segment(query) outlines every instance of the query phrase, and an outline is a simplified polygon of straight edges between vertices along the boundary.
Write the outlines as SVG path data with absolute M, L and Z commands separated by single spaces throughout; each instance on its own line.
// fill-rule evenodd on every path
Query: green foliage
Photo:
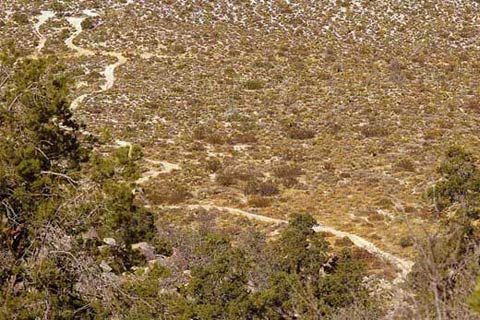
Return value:
M 336 309 L 342 308 L 354 303 L 355 301 L 366 302 L 368 305 L 368 291 L 363 286 L 362 281 L 365 275 L 365 265 L 361 262 L 353 258 L 351 253 L 348 249 L 344 249 L 341 253 L 334 272 L 328 274 L 327 276 L 323 277 L 319 283 L 319 288 L 321 304 L 325 306 L 327 311 L 333 312 Z
M 102 318 L 105 312 L 99 297 L 84 295 L 75 287 L 86 278 L 95 279 L 98 266 L 91 265 L 96 259 L 108 261 L 114 271 L 120 274 L 146 262 L 145 257 L 130 247 L 133 242 L 151 241 L 165 252 L 169 252 L 167 244 L 156 238 L 153 214 L 135 204 L 132 181 L 140 177 L 136 162 L 143 156 L 139 146 L 118 149 L 109 158 L 94 153 L 89 156 L 89 150 L 81 145 L 80 125 L 75 122 L 69 109 L 69 78 L 62 67 L 53 60 L 16 60 L 11 58 L 13 54 L 5 51 L 0 56 L 3 70 L 8 76 L 3 88 L 0 88 L 0 223 L 1 257 L 5 258 L 0 269 L 0 318 L 6 319 L 15 314 L 17 319 L 47 318 L 52 319 L 87 319 Z M 84 240 L 82 232 L 90 229 L 97 230 L 99 235 L 116 237 L 118 245 L 99 250 L 96 237 Z
M 172 302 L 168 296 L 161 293 L 161 280 L 168 277 L 169 273 L 168 270 L 157 263 L 150 265 L 145 272 L 134 279 L 133 278 L 123 284 L 122 287 L 126 296 L 119 301 L 114 307 L 124 311 L 123 317 L 126 319 L 131 319 L 146 320 L 158 318 L 158 316 L 165 313 L 167 305 Z M 139 297 L 138 301 L 127 298 L 129 297 Z
M 355 304 L 360 304 L 370 309 L 371 302 L 362 283 L 365 272 L 362 264 L 354 260 L 347 250 L 335 258 L 335 263 L 327 270 L 324 265 L 333 257 L 325 238 L 311 228 L 317 223 L 310 215 L 294 215 L 289 225 L 281 234 L 279 239 L 269 244 L 251 243 L 258 248 L 262 263 L 252 257 L 253 246 L 247 251 L 233 246 L 227 237 L 216 234 L 208 234 L 202 238 L 195 250 L 195 254 L 199 262 L 191 271 L 191 278 L 185 288 L 180 291 L 180 300 L 172 307 L 180 319 L 279 319 L 300 317 L 306 319 L 316 319 L 332 315 L 339 309 Z
M 477 312 L 475 313 L 480 313 L 480 278 L 477 278 L 477 280 L 475 288 L 473 292 L 469 297 L 467 302 L 472 311 Z
M 59 219 L 55 214 L 55 209 L 62 200 L 64 192 L 76 184 L 75 177 L 86 153 L 80 146 L 78 138 L 79 126 L 73 119 L 69 110 L 68 89 L 69 81 L 62 68 L 52 64 L 51 61 L 25 59 L 14 64 L 12 60 L 5 58 L 1 61 L 11 73 L 11 81 L 7 82 L 6 89 L 3 93 L 3 102 L 0 106 L 1 137 L 0 144 L 0 200 L 3 204 L 0 208 L 0 212 L 2 216 L 3 240 L 18 255 L 24 254 L 21 249 L 25 247 L 18 242 L 27 242 L 28 233 L 48 220 Z M 23 229 L 21 238 L 15 230 Z
M 263 88 L 264 88 L 265 85 L 263 81 L 259 79 L 248 79 L 250 80 L 246 80 L 243 84 L 244 88 L 248 90 L 259 90 Z
M 122 183 L 108 184 L 104 189 L 107 195 L 106 204 L 106 211 L 103 218 L 103 233 L 106 235 L 115 235 L 116 239 L 128 247 L 133 243 L 152 240 L 156 229 L 154 223 L 154 217 L 152 213 L 142 208 L 138 207 L 134 204 L 134 196 L 130 185 Z
M 438 171 L 441 175 L 441 179 L 437 183 L 427 194 L 433 201 L 442 216 L 442 223 L 437 233 L 417 241 L 416 246 L 419 253 L 411 274 L 411 287 L 415 293 L 417 302 L 421 307 L 419 312 L 426 318 L 436 317 L 441 318 L 467 318 L 472 317 L 465 302 L 469 296 L 468 303 L 474 310 L 478 310 L 478 290 L 474 290 L 476 277 L 479 271 L 479 265 L 478 242 L 480 238 L 478 227 L 480 200 L 480 176 L 476 163 L 477 161 L 473 154 L 459 147 L 452 147 L 447 150 L 444 160 L 439 167 Z
M 459 147 L 451 147 L 446 153 L 446 158 L 439 167 L 438 172 L 442 175 L 442 179 L 426 194 L 435 201 L 439 210 L 442 210 L 455 203 L 461 202 L 466 205 L 470 204 L 477 203 L 479 197 L 480 187 L 480 173 L 476 164 L 476 158 L 470 153 Z
M 315 232 L 312 228 L 316 223 L 315 219 L 309 215 L 297 215 L 292 217 L 289 225 L 286 230 L 282 233 L 280 239 L 273 249 L 277 253 L 272 257 L 277 257 L 275 263 L 277 269 L 289 273 L 296 273 L 310 276 L 317 277 L 322 266 L 328 259 L 329 245 L 320 234 Z
M 0 308 L 0 318 L 5 319 L 11 319 L 11 315 L 16 315 L 16 319 L 33 319 L 43 317 L 47 317 L 50 319 L 70 319 L 74 318 L 83 319 L 95 319 L 95 311 L 71 288 L 77 276 L 64 266 L 69 265 L 68 258 L 56 257 L 51 257 L 42 259 L 38 264 L 33 265 L 29 271 L 23 270 L 17 275 L 29 289 L 16 292 L 5 290 L 1 290 L 0 299 L 4 303 Z
M 137 161 L 141 159 L 143 155 L 141 148 L 136 145 L 129 146 L 118 148 L 110 157 L 101 156 L 97 153 L 93 152 L 90 157 L 90 163 L 92 167 L 92 178 L 98 183 L 103 184 L 108 181 L 115 180 L 131 181 L 140 178 L 140 171 L 137 165 Z M 113 179 L 115 175 L 116 179 Z
M 92 178 L 97 182 L 102 182 L 112 178 L 115 173 L 115 161 L 110 158 L 103 157 L 96 153 L 92 153 L 90 160 L 93 168 L 92 173 Z
M 170 309 L 176 314 L 176 319 L 251 319 L 255 312 L 248 286 L 248 272 L 250 268 L 250 263 L 245 251 L 232 247 L 228 238 L 218 234 L 205 234 L 194 250 L 194 254 L 202 262 L 191 269 L 191 277 L 187 286 L 181 289 L 175 302 L 170 305 Z
M 354 303 L 369 304 L 367 291 L 362 284 L 362 280 L 365 275 L 365 269 L 362 263 L 354 260 L 349 252 L 345 251 L 339 256 L 335 258 L 331 269 L 325 269 L 325 265 L 332 258 L 329 246 L 323 237 L 311 228 L 317 224 L 311 215 L 294 215 L 287 229 L 283 231 L 278 242 L 272 244 L 269 254 L 273 265 L 271 266 L 272 272 L 269 276 L 269 281 L 264 291 L 259 294 L 259 298 L 269 319 L 282 318 L 282 314 L 288 314 L 292 316 L 297 314 L 306 319 L 314 319 L 324 317 L 333 314 L 336 310 Z M 274 315 L 271 310 L 279 310 L 278 314 Z

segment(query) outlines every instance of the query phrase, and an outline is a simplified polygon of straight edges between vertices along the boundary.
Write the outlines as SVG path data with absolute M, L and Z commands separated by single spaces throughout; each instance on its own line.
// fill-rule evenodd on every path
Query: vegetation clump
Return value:
M 439 167 L 438 171 L 441 175 L 441 179 L 426 193 L 432 201 L 441 221 L 441 226 L 437 232 L 427 236 L 423 239 L 413 238 L 419 254 L 411 276 L 412 286 L 419 302 L 418 312 L 428 318 L 433 317 L 443 318 L 448 317 L 458 319 L 471 317 L 471 311 L 464 302 L 468 299 L 470 305 L 475 311 L 478 305 L 478 291 L 475 285 L 477 275 L 480 270 L 478 263 L 480 257 L 478 247 L 480 233 L 478 227 L 480 207 L 480 178 L 476 156 L 457 145 L 448 149 L 444 160 Z
M 480 98 L 474 84 L 478 84 L 478 1 L 355 1 L 305 1 L 297 3 L 258 1 L 152 1 L 147 6 L 141 1 L 6 1 L 0 4 L 0 268 L 0 319 L 383 319 L 476 319 L 479 311 L 479 180 L 478 166 Z M 315 230 L 335 228 L 333 233 L 315 233 L 312 216 L 322 222 Z M 469 146 L 448 148 L 437 171 L 436 161 L 450 144 Z M 294 212 L 313 214 L 291 217 L 290 224 L 283 223 Z
M 285 132 L 288 138 L 298 140 L 305 140 L 314 138 L 316 134 L 314 130 L 301 126 L 297 124 L 295 124 L 288 126 L 285 130 Z
M 264 88 L 264 83 L 262 80 L 258 79 L 248 79 L 250 80 L 246 80 L 243 84 L 244 88 L 248 90 L 259 90 Z
M 18 61 L 2 58 L 1 64 L 6 76 L 0 89 L 2 96 L 0 107 L 1 134 L 0 147 L 0 227 L 1 255 L 7 263 L 1 265 L 0 318 L 7 318 L 14 313 L 23 318 L 45 317 L 54 319 L 65 318 L 91 318 L 97 315 L 96 301 L 81 292 L 85 281 L 101 281 L 99 265 L 94 262 L 104 258 L 112 264 L 107 268 L 120 274 L 146 262 L 131 250 L 131 245 L 140 241 L 154 241 L 156 237 L 153 214 L 134 204 L 133 186 L 132 179 L 138 178 L 138 169 L 135 163 L 142 155 L 136 147 L 117 150 L 110 158 L 93 153 L 89 145 L 84 143 L 80 130 L 81 126 L 74 120 L 70 111 L 68 95 L 70 82 L 66 70 L 54 61 L 40 59 L 36 60 L 25 59 Z M 112 238 L 116 245 L 106 250 L 99 249 L 99 237 Z M 93 235 L 86 236 L 89 229 Z

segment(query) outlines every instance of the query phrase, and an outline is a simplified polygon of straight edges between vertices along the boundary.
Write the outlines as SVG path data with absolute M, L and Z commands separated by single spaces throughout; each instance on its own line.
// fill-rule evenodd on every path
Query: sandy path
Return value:
M 79 35 L 80 35 L 83 30 L 81 24 L 87 17 L 66 17 L 67 21 L 75 28 L 75 32 L 69 37 L 65 41 L 66 46 L 71 50 L 75 51 L 75 56 L 81 56 L 85 55 L 90 56 L 96 54 L 91 50 L 85 49 L 77 46 L 73 44 L 73 40 Z M 70 110 L 76 110 L 79 106 L 85 99 L 89 94 L 88 94 L 83 94 L 79 96 L 72 101 L 70 106 Z
M 394 265 L 398 270 L 397 276 L 394 281 L 394 283 L 400 283 L 404 281 L 406 277 L 411 271 L 413 264 L 413 262 L 397 257 L 380 249 L 373 243 L 357 235 L 341 231 L 331 227 L 320 225 L 318 225 L 313 228 L 315 232 L 327 232 L 339 237 L 346 237 L 352 241 L 357 247 L 364 249 L 370 253 L 387 261 Z M 289 222 L 285 220 L 273 218 L 248 212 L 240 209 L 235 208 L 218 206 L 207 204 L 200 204 L 196 205 L 174 206 L 160 206 L 163 208 L 180 209 L 184 208 L 192 210 L 202 208 L 207 210 L 211 210 L 215 209 L 221 211 L 245 217 L 249 219 L 276 224 L 284 224 Z
M 104 85 L 101 86 L 101 91 L 106 91 L 112 88 L 114 84 L 115 80 L 115 76 L 114 72 L 116 68 L 126 63 L 127 59 L 120 53 L 116 52 L 105 52 L 107 53 L 102 53 L 117 58 L 117 62 L 114 63 L 107 66 L 103 72 L 106 81 Z
M 179 170 L 181 169 L 180 165 L 164 161 L 152 160 L 147 158 L 143 160 L 153 166 L 149 171 L 143 172 L 140 178 L 136 180 L 136 184 L 143 184 L 157 177 L 161 174 L 165 173 L 169 173 L 175 170 Z M 132 143 L 126 141 L 120 140 L 116 140 L 115 143 L 117 147 L 130 147 L 129 153 L 129 157 L 132 149 Z
M 35 49 L 35 55 L 39 55 L 41 51 L 45 45 L 46 41 L 46 37 L 42 35 L 40 31 L 40 27 L 50 19 L 54 17 L 55 13 L 52 11 L 41 11 L 40 15 L 36 17 L 37 21 L 34 25 L 34 30 L 36 34 L 39 38 L 39 43 Z
M 413 264 L 412 262 L 395 256 L 382 250 L 371 242 L 357 235 L 335 229 L 331 227 L 318 225 L 313 228 L 317 232 L 327 232 L 339 237 L 347 237 L 357 246 L 393 264 L 399 271 L 394 283 L 399 283 L 403 281 L 408 273 L 410 273 Z M 208 210 L 214 209 L 268 223 L 281 224 L 289 223 L 288 221 L 255 214 L 236 208 L 216 206 L 209 204 L 196 204 L 198 205 L 174 206 L 166 206 L 162 208 L 180 208 L 195 209 L 202 208 Z M 101 92 L 111 89 L 115 81 L 115 76 L 114 72 L 116 68 L 126 63 L 127 59 L 120 53 L 114 52 L 101 52 L 101 54 L 112 56 L 117 58 L 117 62 L 111 64 L 106 67 L 103 73 L 105 77 L 105 84 L 101 86 Z M 66 45 L 71 49 L 76 51 L 78 55 L 94 55 L 93 51 L 81 48 L 73 44 L 73 40 L 82 32 L 81 24 L 85 17 L 69 17 L 67 19 L 70 24 L 74 26 L 76 31 L 65 41 Z M 161 170 L 150 170 L 144 173 L 141 178 L 136 181 L 140 184 L 144 183 L 162 173 L 180 169 L 179 165 L 167 162 L 155 161 L 146 159 L 146 161 L 156 165 L 160 165 L 164 168 Z M 75 110 L 88 94 L 84 94 L 75 99 L 72 103 L 71 107 Z M 116 142 L 118 146 L 133 146 L 129 142 L 117 140 Z
M 66 46 L 70 49 L 76 52 L 76 56 L 84 56 L 94 55 L 95 53 L 94 51 L 76 46 L 73 42 L 74 39 L 81 34 L 83 30 L 81 25 L 82 23 L 86 18 L 87 17 L 68 17 L 66 18 L 70 25 L 71 25 L 75 28 L 75 32 L 71 34 L 71 36 L 66 39 L 65 42 Z
M 89 94 L 83 94 L 79 96 L 72 101 L 70 106 L 70 110 L 74 111 L 74 110 L 78 108 L 78 107 L 85 99 Z
M 80 95 L 71 102 L 70 109 L 73 110 L 77 109 L 81 103 L 85 100 L 87 96 L 94 93 L 98 93 L 106 91 L 113 87 L 116 79 L 115 76 L 115 69 L 120 66 L 126 63 L 127 59 L 120 53 L 116 52 L 99 51 L 100 54 L 114 57 L 118 60 L 115 63 L 107 65 L 102 73 L 105 78 L 105 83 L 101 85 L 100 90 L 94 91 L 90 93 Z M 80 35 L 83 32 L 82 23 L 87 17 L 94 17 L 99 15 L 91 10 L 84 10 L 83 13 L 87 16 L 76 17 L 66 17 L 67 21 L 75 28 L 75 32 L 64 41 L 67 47 L 75 52 L 75 56 L 88 56 L 95 55 L 95 51 L 77 46 L 73 43 L 74 39 Z
M 136 181 L 137 184 L 143 184 L 154 178 L 158 177 L 160 174 L 165 173 L 169 173 L 175 170 L 179 170 L 181 169 L 179 165 L 177 164 L 172 163 L 164 161 L 155 161 L 156 165 L 163 167 L 160 170 L 156 169 L 149 170 L 143 173 L 141 177 L 137 180 Z M 152 161 L 153 160 L 146 159 L 144 160 L 148 162 Z

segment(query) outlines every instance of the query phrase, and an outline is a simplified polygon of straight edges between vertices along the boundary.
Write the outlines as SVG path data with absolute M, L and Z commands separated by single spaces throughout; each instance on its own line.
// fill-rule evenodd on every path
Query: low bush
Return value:
M 264 88 L 264 83 L 262 80 L 256 79 L 248 79 L 250 80 L 246 80 L 243 84 L 244 88 L 248 90 L 259 90 L 263 88 Z
M 248 205 L 252 207 L 262 208 L 267 207 L 271 205 L 271 198 L 255 195 L 248 199 Z
M 294 126 L 290 126 L 285 129 L 285 132 L 288 138 L 298 140 L 304 140 L 311 139 L 315 137 L 315 131 L 305 127 L 301 127 L 297 125 L 292 125 Z
M 275 195 L 279 193 L 279 190 L 276 183 L 275 182 L 271 180 L 263 181 L 253 180 L 249 180 L 245 185 L 243 189 L 245 195 L 252 195 L 271 196 Z
M 170 205 L 182 203 L 183 202 L 192 196 L 186 187 L 182 184 L 170 181 L 167 181 L 165 184 L 159 185 L 154 188 L 147 188 L 145 192 L 148 200 L 153 204 L 170 204 Z
M 403 171 L 414 172 L 415 170 L 415 165 L 413 161 L 409 158 L 404 158 L 400 160 L 395 164 L 394 169 L 397 171 Z
M 216 177 L 216 182 L 221 185 L 224 186 L 230 186 L 236 183 L 235 173 L 231 171 L 223 171 L 219 173 L 218 173 Z
M 368 138 L 375 137 L 384 137 L 388 135 L 390 131 L 386 128 L 382 126 L 376 125 L 369 125 L 362 127 L 361 130 L 360 130 L 364 137 Z
M 87 18 L 83 20 L 81 24 L 82 28 L 82 29 L 87 30 L 95 28 L 96 25 L 95 20 L 93 17 L 87 17 Z
M 283 164 L 285 165 L 279 165 L 273 168 L 273 173 L 275 177 L 282 178 L 290 178 L 297 177 L 303 174 L 303 169 L 296 165 Z
M 214 173 L 218 171 L 222 168 L 222 163 L 220 159 L 216 158 L 208 158 L 205 166 L 207 171 Z

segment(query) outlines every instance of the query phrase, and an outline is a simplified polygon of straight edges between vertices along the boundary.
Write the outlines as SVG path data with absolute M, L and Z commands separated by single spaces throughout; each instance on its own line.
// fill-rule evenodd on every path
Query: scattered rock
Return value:
M 141 252 L 145 257 L 148 260 L 154 260 L 155 258 L 155 248 L 146 242 L 141 242 L 139 243 L 134 244 L 131 246 L 132 250 L 137 250 Z
M 224 116 L 227 118 L 233 117 L 239 114 L 240 112 L 240 110 L 236 108 L 230 108 L 224 112 Z
M 103 259 L 102 261 L 99 266 L 100 266 L 101 269 L 105 272 L 111 272 L 113 270 Z
M 102 245 L 97 247 L 100 252 L 104 252 L 111 246 L 106 245 Z
M 105 238 L 104 237 L 103 242 L 106 244 L 110 246 L 116 246 L 116 240 L 113 238 Z

